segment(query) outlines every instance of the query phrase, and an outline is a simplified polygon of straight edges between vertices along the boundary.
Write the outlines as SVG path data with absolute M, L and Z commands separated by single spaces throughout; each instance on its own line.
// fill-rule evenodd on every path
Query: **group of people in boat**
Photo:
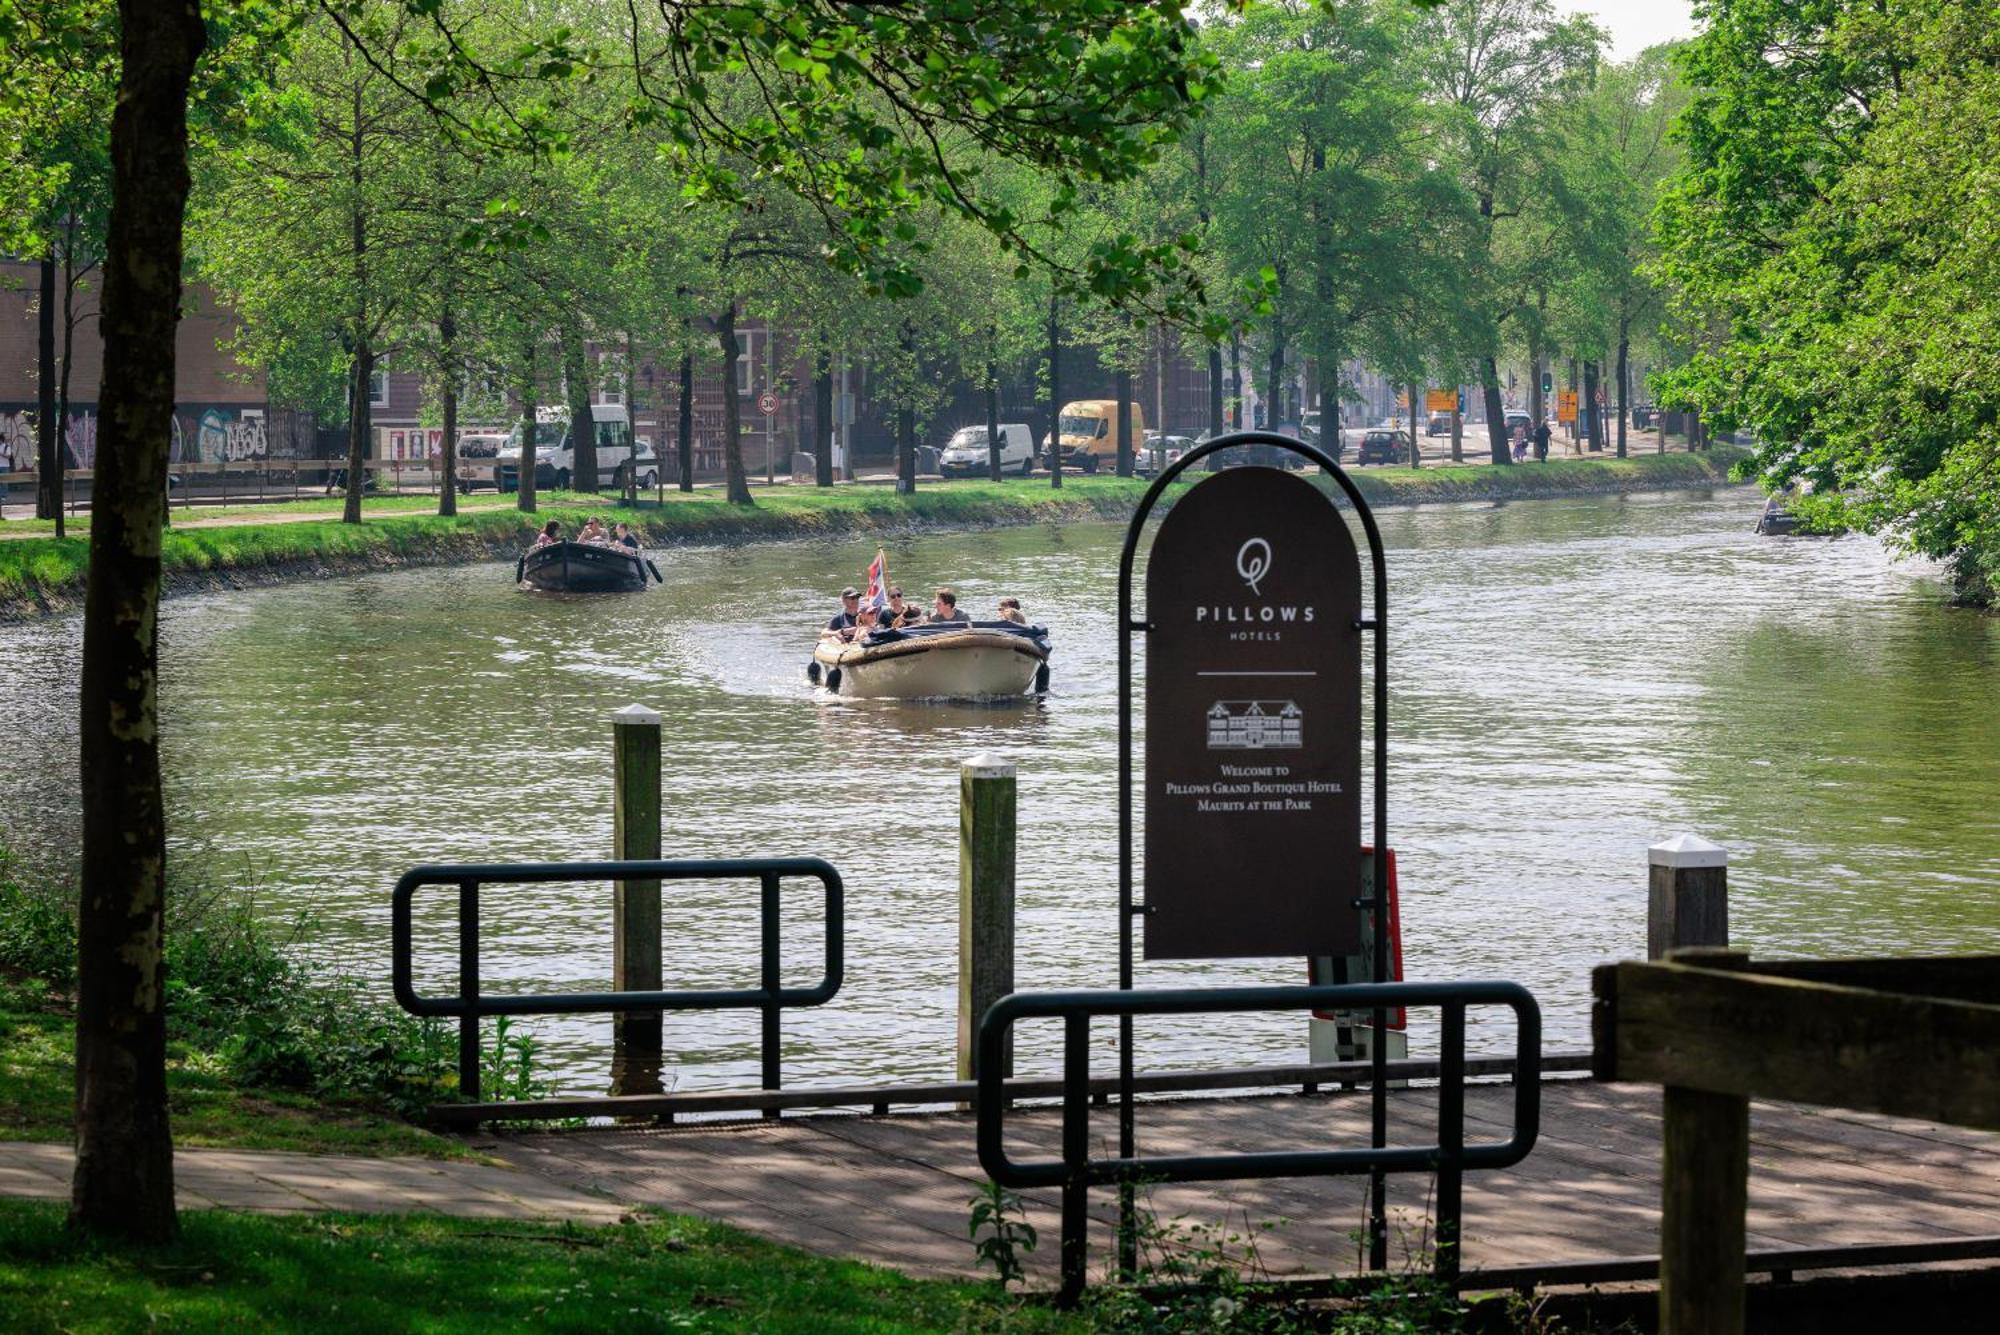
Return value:
M 886 589 L 884 605 L 864 604 L 861 593 L 851 585 L 841 590 L 841 609 L 827 624 L 824 634 L 845 641 L 858 641 L 877 631 L 928 625 L 971 622 L 971 616 L 959 606 L 957 593 L 947 586 L 935 590 L 933 607 L 929 613 L 906 601 L 900 587 L 892 585 Z M 1021 611 L 1019 599 L 1011 596 L 999 600 L 998 619 L 1025 625 L 1028 621 Z
M 586 522 L 574 540 L 589 545 L 622 547 L 635 552 L 641 550 L 641 544 L 628 523 L 620 521 L 608 530 L 599 517 L 592 516 Z M 536 538 L 530 550 L 558 543 L 564 540 L 561 523 L 555 520 L 548 520 Z

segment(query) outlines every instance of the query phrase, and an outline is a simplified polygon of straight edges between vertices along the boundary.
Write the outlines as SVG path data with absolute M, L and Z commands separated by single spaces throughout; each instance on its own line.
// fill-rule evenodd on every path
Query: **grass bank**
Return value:
M 908 497 L 882 486 L 760 489 L 755 507 L 731 507 L 718 492 L 668 493 L 668 500 L 627 507 L 558 494 L 531 517 L 509 509 L 473 510 L 450 519 L 388 507 L 358 526 L 323 517 L 330 503 L 320 499 L 219 516 L 198 511 L 164 534 L 162 554 L 169 592 L 244 586 L 410 565 L 478 561 L 520 551 L 537 525 L 553 517 L 572 529 L 590 514 L 633 522 L 649 546 L 797 538 L 858 532 L 1019 524 L 1124 517 L 1146 489 L 1143 480 L 1069 476 L 1059 492 L 1045 478 L 931 483 Z M 1562 459 L 1515 467 L 1476 465 L 1355 469 L 1353 476 L 1370 503 L 1383 506 L 1461 501 L 1527 499 L 1713 485 L 1724 481 L 1740 452 L 1718 449 L 1708 453 L 1635 456 L 1629 459 Z M 0 542 L 0 619 L 19 619 L 75 609 L 81 602 L 88 540 L 40 536 Z
M 174 1137 L 181 1144 L 336 1153 L 468 1157 L 471 1152 L 406 1120 L 455 1089 L 455 1035 L 376 1000 L 352 981 L 319 976 L 287 951 L 295 932 L 275 931 L 260 921 L 249 894 L 202 876 L 200 862 L 183 860 L 169 889 L 167 926 L 168 1086 Z M 76 954 L 74 887 L 13 871 L 0 854 L 0 1139 L 66 1141 L 72 1136 L 75 1091 L 73 985 Z M 489 1058 L 494 1079 L 533 1085 L 530 1041 L 503 1034 Z
M 809 1256 L 696 1220 L 648 1218 L 613 1228 L 582 1228 L 429 1217 L 268 1217 L 213 1211 L 183 1213 L 183 1240 L 170 1248 L 132 1251 L 97 1246 L 65 1232 L 59 1207 L 45 1203 L 0 1202 L 0 1326 L 22 1332 L 122 1332 L 135 1329 L 348 1332 L 424 1331 L 439 1335 L 498 1331 L 653 1332 L 688 1330 L 779 1332 L 1083 1331 L 1089 1323 L 1004 1299 L 992 1286 L 915 1281 L 872 1266 Z

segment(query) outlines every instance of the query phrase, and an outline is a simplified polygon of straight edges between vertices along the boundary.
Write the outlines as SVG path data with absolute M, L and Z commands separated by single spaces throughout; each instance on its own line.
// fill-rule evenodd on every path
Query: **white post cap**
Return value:
M 962 777 L 974 779 L 1012 779 L 1016 777 L 1016 764 L 1012 761 L 992 753 L 983 753 L 962 761 L 961 771 Z
M 1705 868 L 1726 867 L 1728 862 L 1727 849 L 1691 833 L 1684 833 L 1650 847 L 1648 851 L 1648 865 L 1678 870 Z
M 656 711 L 646 706 L 634 703 L 612 713 L 612 722 L 614 726 L 625 725 L 647 725 L 658 726 L 661 722 L 661 715 Z

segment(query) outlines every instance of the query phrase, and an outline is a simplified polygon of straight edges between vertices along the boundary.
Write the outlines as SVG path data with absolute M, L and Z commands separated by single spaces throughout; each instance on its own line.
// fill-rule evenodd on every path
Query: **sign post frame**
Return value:
M 1353 508 L 1366 540 L 1374 588 L 1355 629 L 1373 633 L 1373 767 L 1370 785 L 1374 848 L 1389 849 L 1387 821 L 1387 561 L 1378 525 L 1367 502 L 1336 458 L 1314 445 L 1266 430 L 1247 430 L 1218 436 L 1191 449 L 1155 477 L 1129 521 L 1120 556 L 1118 593 L 1119 863 L 1119 989 L 1134 988 L 1134 921 L 1149 911 L 1134 898 L 1133 741 L 1133 635 L 1151 632 L 1153 623 L 1133 616 L 1133 586 L 1140 536 L 1166 488 L 1198 461 L 1221 451 L 1246 445 L 1270 445 L 1318 465 L 1332 477 Z M 1119 1153 L 1127 1159 L 1135 1155 L 1133 1020 L 1129 1013 L 1119 1018 Z M 1369 1268 L 1384 1271 L 1389 1263 L 1385 1173 L 1379 1167 L 1369 1173 Z M 1371 1140 L 1375 1149 L 1387 1146 L 1387 1044 L 1377 1041 L 1371 1051 Z M 1120 1187 L 1119 1265 L 1122 1273 L 1132 1274 L 1137 1266 L 1136 1200 L 1130 1183 Z M 1388 978 L 1390 934 L 1382 917 L 1387 899 L 1379 877 L 1374 895 L 1353 905 L 1377 915 L 1373 940 L 1373 972 L 1377 982 Z M 1377 1006 L 1371 1016 L 1377 1035 L 1387 1030 L 1388 1010 Z

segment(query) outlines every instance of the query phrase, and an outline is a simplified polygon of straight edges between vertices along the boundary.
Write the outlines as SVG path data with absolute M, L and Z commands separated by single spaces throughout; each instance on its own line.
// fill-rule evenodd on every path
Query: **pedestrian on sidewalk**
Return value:
M 1537 424 L 1534 431 L 1534 453 L 1537 461 L 1545 463 L 1548 459 L 1551 436 L 1551 431 L 1545 419 Z

